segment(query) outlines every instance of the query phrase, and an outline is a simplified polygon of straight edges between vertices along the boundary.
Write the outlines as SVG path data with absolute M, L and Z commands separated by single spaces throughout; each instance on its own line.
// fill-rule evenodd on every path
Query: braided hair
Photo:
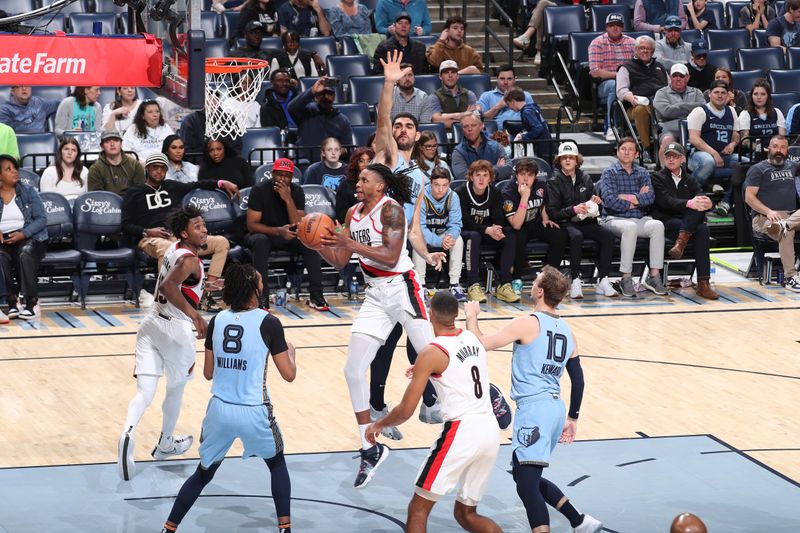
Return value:
M 223 299 L 229 306 L 232 311 L 237 312 L 247 310 L 252 307 L 253 296 L 258 302 L 261 297 L 261 292 L 259 289 L 259 274 L 251 264 L 246 264 L 234 263 L 228 267 L 225 277 L 225 285 L 223 291 Z
M 411 202 L 411 179 L 407 171 L 411 169 L 405 169 L 397 173 L 392 172 L 390 168 L 385 165 L 377 163 L 372 163 L 365 168 L 376 173 L 386 183 L 386 195 L 402 204 Z

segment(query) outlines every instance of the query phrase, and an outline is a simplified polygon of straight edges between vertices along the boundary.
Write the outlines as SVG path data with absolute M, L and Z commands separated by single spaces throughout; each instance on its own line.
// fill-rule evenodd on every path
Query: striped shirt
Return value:
M 594 72 L 600 69 L 616 72 L 619 66 L 632 59 L 634 53 L 636 40 L 624 34 L 619 41 L 615 42 L 610 40 L 607 33 L 603 33 L 591 42 L 588 50 L 589 56 L 589 66 L 590 72 Z

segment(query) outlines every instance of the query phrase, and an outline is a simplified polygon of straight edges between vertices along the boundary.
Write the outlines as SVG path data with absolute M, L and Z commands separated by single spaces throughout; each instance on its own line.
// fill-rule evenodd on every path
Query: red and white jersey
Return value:
M 493 414 L 490 393 L 486 351 L 475 335 L 471 332 L 459 329 L 455 334 L 437 336 L 431 344 L 443 350 L 449 357 L 448 367 L 443 373 L 432 376 L 432 382 L 435 388 L 445 422 L 459 419 L 467 415 L 482 414 Z
M 182 256 L 189 256 L 186 260 L 196 262 L 196 271 L 180 283 L 180 292 L 192 307 L 197 308 L 203 293 L 204 281 L 204 271 L 202 263 L 195 253 L 176 242 L 169 247 L 165 253 L 155 290 L 155 301 L 152 308 L 152 313 L 190 321 L 191 319 L 166 299 L 160 292 L 161 284 L 169 272 Z
M 391 202 L 399 206 L 398 202 L 385 195 L 368 214 L 361 212 L 364 206 L 363 202 L 358 203 L 353 210 L 349 226 L 350 235 L 353 240 L 372 247 L 383 247 L 382 233 L 383 227 L 381 220 L 381 211 L 386 202 Z M 387 281 L 398 275 L 413 270 L 414 266 L 405 245 L 407 237 L 407 226 L 404 225 L 403 245 L 397 263 L 393 265 L 385 265 L 357 254 L 366 281 L 372 283 L 379 282 L 383 280 Z

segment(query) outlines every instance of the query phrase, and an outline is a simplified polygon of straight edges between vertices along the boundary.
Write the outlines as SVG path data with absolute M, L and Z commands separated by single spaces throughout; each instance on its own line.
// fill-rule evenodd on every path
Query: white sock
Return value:
M 372 447 L 372 444 L 369 443 L 366 438 L 366 430 L 369 424 L 359 424 L 359 429 L 362 447 L 362 449 L 368 449 Z

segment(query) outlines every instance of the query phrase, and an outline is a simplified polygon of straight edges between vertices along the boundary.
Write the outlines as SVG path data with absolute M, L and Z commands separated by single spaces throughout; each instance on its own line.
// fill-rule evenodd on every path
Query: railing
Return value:
M 566 62 L 560 52 L 556 52 L 557 63 L 564 72 L 568 94 L 565 95 L 558 83 L 553 80 L 553 87 L 559 99 L 560 105 L 558 111 L 556 129 L 556 139 L 560 138 L 562 115 L 563 113 L 571 125 L 575 124 L 580 120 L 581 112 L 581 98 Z M 571 106 L 575 106 L 575 113 L 572 112 Z
M 514 25 L 511 18 L 495 0 L 487 0 L 486 7 L 484 13 L 484 32 L 485 37 L 484 66 L 485 71 L 491 75 L 489 66 L 491 57 L 490 46 L 490 37 L 492 37 L 497 43 L 508 55 L 508 64 L 513 68 L 514 57 L 513 32 Z M 491 28 L 490 23 L 492 8 L 496 10 L 496 16 L 510 28 L 508 36 L 507 48 L 503 43 L 500 35 Z M 466 1 L 463 1 L 464 13 L 466 13 Z
M 616 99 L 612 108 L 612 115 L 615 109 L 617 110 L 619 116 L 621 116 L 624 123 L 625 128 L 630 132 L 630 136 L 635 140 L 639 154 L 640 164 L 644 164 L 643 158 L 644 154 L 642 146 L 636 131 L 630 121 L 622 101 L 618 99 Z M 616 121 L 611 116 L 609 122 L 610 126 L 615 135 L 616 141 L 620 141 L 620 136 L 615 125 L 614 125 Z

